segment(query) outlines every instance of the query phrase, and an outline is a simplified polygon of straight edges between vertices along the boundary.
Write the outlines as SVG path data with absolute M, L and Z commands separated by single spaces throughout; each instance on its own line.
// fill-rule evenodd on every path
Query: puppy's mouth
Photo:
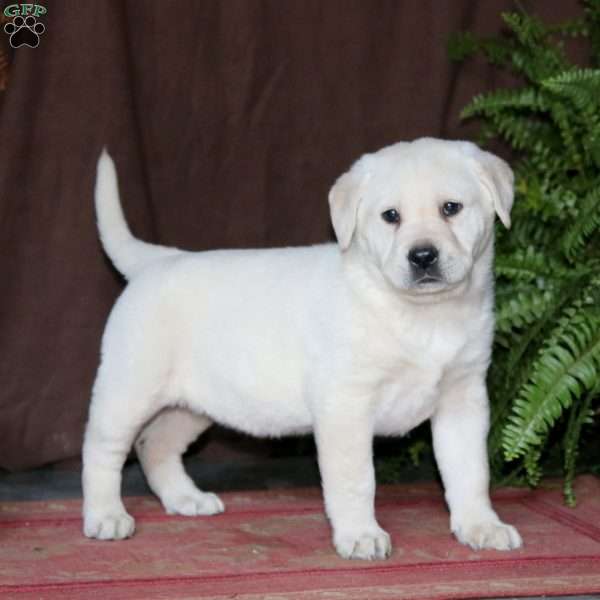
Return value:
M 445 279 L 443 278 L 438 265 L 434 264 L 429 267 L 421 268 L 412 267 L 412 278 L 414 287 L 425 287 L 434 286 L 438 287 L 446 283 Z
M 439 276 L 429 275 L 427 274 L 414 281 L 414 284 L 418 286 L 424 286 L 432 284 L 443 284 L 444 280 Z
M 442 293 L 443 292 L 452 287 L 446 279 L 436 267 L 432 269 L 428 269 L 417 272 L 413 271 L 412 276 L 412 281 L 410 286 L 415 294 L 418 296 Z

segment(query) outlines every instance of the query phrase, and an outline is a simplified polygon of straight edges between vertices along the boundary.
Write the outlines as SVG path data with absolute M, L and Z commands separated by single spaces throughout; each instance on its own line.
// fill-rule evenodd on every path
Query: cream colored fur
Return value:
M 101 539 L 122 539 L 134 533 L 134 519 L 126 513 L 120 497 L 121 467 L 134 442 L 148 481 L 168 512 L 189 515 L 210 515 L 225 509 L 216 495 L 200 491 L 182 469 L 181 454 L 213 421 L 258 436 L 279 436 L 315 432 L 326 510 L 333 529 L 333 543 L 342 557 L 370 559 L 387 557 L 392 550 L 389 535 L 378 525 L 374 510 L 375 481 L 372 452 L 373 435 L 402 435 L 431 418 L 435 453 L 445 486 L 451 529 L 460 541 L 475 548 L 511 549 L 522 545 L 516 529 L 501 522 L 490 504 L 486 442 L 489 409 L 485 383 L 493 331 L 492 257 L 494 213 L 509 227 L 513 180 L 511 169 L 502 160 L 468 143 L 423 138 L 410 143 L 399 143 L 363 157 L 336 182 L 330 194 L 332 221 L 340 244 L 261 250 L 188 252 L 146 244 L 132 237 L 122 215 L 113 163 L 106 153 L 99 158 L 96 197 L 100 235 L 107 253 L 129 282 L 109 317 L 102 344 L 102 358 L 94 387 L 83 452 L 84 534 Z M 407 256 L 412 247 L 432 243 L 438 250 L 439 281 L 417 284 Z M 461 202 L 463 210 L 446 218 L 440 208 L 447 201 Z M 401 224 L 386 223 L 380 215 L 391 207 L 400 211 Z

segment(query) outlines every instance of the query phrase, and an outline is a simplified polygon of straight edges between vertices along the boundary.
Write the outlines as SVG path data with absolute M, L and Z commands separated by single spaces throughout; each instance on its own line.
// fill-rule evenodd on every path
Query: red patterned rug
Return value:
M 460 545 L 449 535 L 447 514 L 439 488 L 433 484 L 380 487 L 377 502 L 380 523 L 391 533 L 395 547 L 392 558 L 381 562 L 344 561 L 336 556 L 330 544 L 330 532 L 324 517 L 320 492 L 316 489 L 222 494 L 228 510 L 221 516 L 202 518 L 166 516 L 154 498 L 127 498 L 125 503 L 139 525 L 135 537 L 124 542 L 103 542 L 87 540 L 81 535 L 80 501 L 19 502 L 0 504 L 0 597 L 43 600 L 63 598 L 168 600 L 233 598 L 244 600 L 362 600 L 430 598 L 473 598 L 600 593 L 600 479 L 588 476 L 577 480 L 578 507 L 572 510 L 564 506 L 558 485 L 535 491 L 504 489 L 493 495 L 501 517 L 519 528 L 526 546 L 515 552 L 475 551 Z

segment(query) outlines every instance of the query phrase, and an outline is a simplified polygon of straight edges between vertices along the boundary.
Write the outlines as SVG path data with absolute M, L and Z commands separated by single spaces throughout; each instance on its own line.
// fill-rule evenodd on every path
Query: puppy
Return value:
M 102 344 L 102 359 L 94 386 L 83 451 L 84 534 L 106 540 L 126 538 L 134 533 L 134 520 L 124 509 L 120 496 L 121 468 L 133 443 L 149 483 L 169 514 L 210 515 L 225 510 L 217 495 L 199 490 L 184 471 L 180 455 L 213 421 L 259 437 L 315 433 L 326 510 L 337 552 L 344 558 L 376 559 L 390 556 L 390 537 L 378 524 L 374 510 L 375 481 L 371 449 L 374 435 L 402 435 L 430 418 L 436 459 L 443 479 L 452 530 L 460 542 L 475 548 L 513 549 L 522 545 L 517 529 L 500 521 L 490 504 L 486 440 L 490 418 L 485 380 L 490 358 L 493 329 L 493 225 L 495 212 L 508 228 L 513 197 L 513 174 L 506 162 L 468 142 L 423 138 L 410 143 L 399 143 L 363 157 L 335 182 L 328 199 L 338 243 L 296 248 L 191 252 L 143 243 L 132 236 L 123 218 L 113 163 L 105 152 L 98 160 L 96 206 L 101 239 L 107 254 L 129 283 L 109 316 Z

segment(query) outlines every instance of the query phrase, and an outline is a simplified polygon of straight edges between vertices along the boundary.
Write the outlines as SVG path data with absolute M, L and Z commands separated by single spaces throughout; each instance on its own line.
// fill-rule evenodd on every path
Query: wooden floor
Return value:
M 268 592 L 288 589 L 291 599 L 299 586 L 320 580 L 324 587 L 351 585 L 360 590 L 377 569 L 375 580 L 385 597 L 401 582 L 418 584 L 421 573 L 434 569 L 437 580 L 443 573 L 451 590 L 465 577 L 466 597 L 477 597 L 477 586 L 488 578 L 503 590 L 498 596 L 520 598 L 506 595 L 514 584 L 513 571 L 538 577 L 545 572 L 551 578 L 584 575 L 596 567 L 600 578 L 600 518 L 597 504 L 584 504 L 583 512 L 573 513 L 561 505 L 559 492 L 546 497 L 541 504 L 526 490 L 502 491 L 495 498 L 499 511 L 520 527 L 528 546 L 517 553 L 474 553 L 456 543 L 447 533 L 447 515 L 437 483 L 379 488 L 378 513 L 383 524 L 394 536 L 395 554 L 388 562 L 365 564 L 358 561 L 341 561 L 331 549 L 318 486 L 318 471 L 313 461 L 301 458 L 250 465 L 226 464 L 206 466 L 192 460 L 188 468 L 207 490 L 266 489 L 268 493 L 224 492 L 230 509 L 223 518 L 191 519 L 165 516 L 157 501 L 149 495 L 139 468 L 134 464 L 125 469 L 124 494 L 131 497 L 126 502 L 138 520 L 138 535 L 123 545 L 89 541 L 81 537 L 79 473 L 77 469 L 44 469 L 27 473 L 0 475 L 0 515 L 4 524 L 0 529 L 0 587 L 3 599 L 12 588 L 1 586 L 8 581 L 18 586 L 20 581 L 29 585 L 19 591 L 18 598 L 28 598 L 27 589 L 37 598 L 55 598 L 38 593 L 63 587 L 61 593 L 75 592 L 77 580 L 85 587 L 82 598 L 96 585 L 104 585 L 106 577 L 125 577 L 132 586 L 138 581 L 152 582 L 156 592 L 162 583 L 155 573 L 175 574 L 193 586 L 216 577 L 233 584 L 232 593 L 244 591 L 235 589 L 235 577 L 242 568 L 259 575 L 254 584 L 260 599 L 261 577 L 268 577 Z M 215 562 L 202 555 L 202 542 L 218 549 L 223 535 L 229 540 L 220 551 L 233 552 Z M 94 563 L 110 547 L 111 565 L 122 550 L 125 563 L 115 566 Z M 187 544 L 196 549 L 192 562 L 177 551 Z M 560 598 L 600 598 L 600 594 L 583 596 L 558 596 L 556 587 L 551 594 Z M 320 598 L 318 585 L 307 598 Z M 600 482 L 589 477 L 592 486 L 596 485 L 600 501 Z M 415 590 L 409 586 L 402 593 L 404 598 Z M 35 532 L 36 523 L 41 526 L 39 535 Z M 419 585 L 431 581 L 427 576 Z M 430 523 L 425 529 L 417 524 Z M 39 561 L 47 551 L 47 560 Z M 531 597 L 531 589 L 522 593 Z

